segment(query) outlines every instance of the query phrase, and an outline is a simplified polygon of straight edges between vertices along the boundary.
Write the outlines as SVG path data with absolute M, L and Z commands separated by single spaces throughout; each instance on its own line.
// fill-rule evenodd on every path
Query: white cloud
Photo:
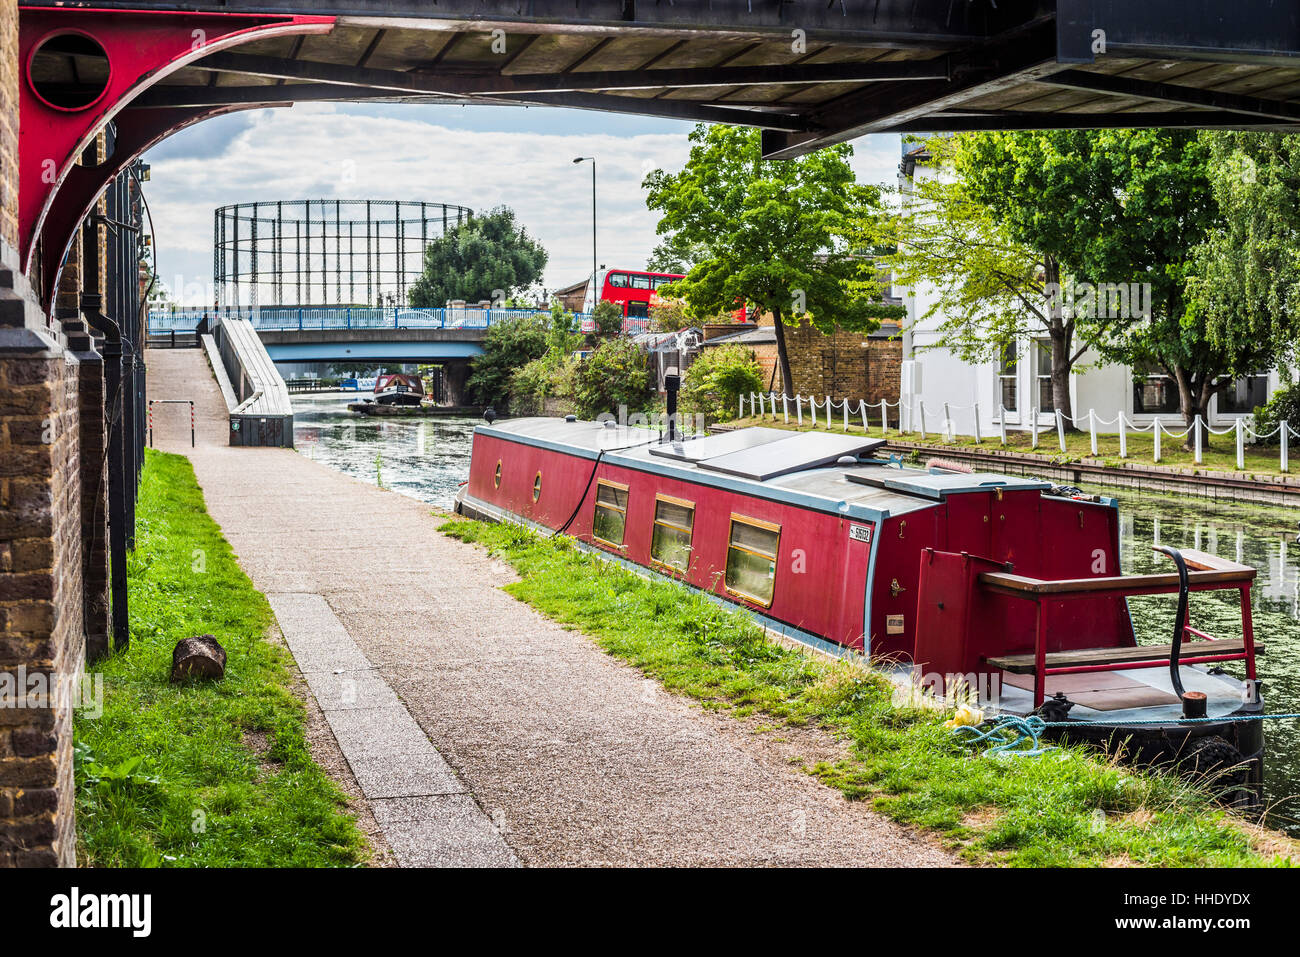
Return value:
M 212 269 L 212 215 L 216 206 L 256 200 L 340 198 L 396 199 L 454 203 L 482 209 L 505 203 L 551 254 L 543 282 L 549 289 L 583 279 L 590 271 L 591 203 L 590 166 L 572 164 L 574 156 L 597 156 L 598 260 L 605 265 L 642 266 L 656 242 L 656 216 L 646 208 L 640 180 L 652 168 L 680 169 L 688 154 L 687 125 L 648 124 L 645 132 L 602 132 L 598 116 L 554 110 L 554 122 L 539 124 L 534 110 L 523 129 L 513 129 L 504 109 L 502 129 L 468 128 L 447 122 L 448 112 L 436 114 L 441 122 L 428 122 L 429 112 L 412 106 L 410 120 L 391 107 L 372 113 L 331 104 L 303 104 L 288 110 L 260 110 L 209 122 L 179 134 L 146 157 L 153 167 L 148 195 L 157 232 L 159 275 L 188 304 L 206 304 Z M 898 158 L 898 137 L 884 136 L 858 142 L 853 164 L 862 182 L 892 181 Z

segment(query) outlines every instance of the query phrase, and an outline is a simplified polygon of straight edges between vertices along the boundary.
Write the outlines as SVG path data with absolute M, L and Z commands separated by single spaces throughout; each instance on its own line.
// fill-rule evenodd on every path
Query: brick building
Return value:
M 884 399 L 892 403 L 898 401 L 902 352 L 899 326 L 886 322 L 876 331 L 866 334 L 837 330 L 831 335 L 824 335 L 808 322 L 784 328 L 794 387 L 784 391 L 780 375 L 773 318 L 768 314 L 754 323 L 712 323 L 705 326 L 704 348 L 727 344 L 742 345 L 752 349 L 760 367 L 765 389 L 780 393 L 825 396 L 876 403 Z

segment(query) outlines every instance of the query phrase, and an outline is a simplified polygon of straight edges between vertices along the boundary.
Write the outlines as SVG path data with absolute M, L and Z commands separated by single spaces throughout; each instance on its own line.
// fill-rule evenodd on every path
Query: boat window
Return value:
M 534 503 L 539 500 L 542 486 L 542 473 L 538 470 L 533 485 L 532 498 Z
M 603 480 L 598 480 L 593 517 L 593 539 L 617 547 L 622 545 L 624 540 L 628 497 L 628 486 Z
M 656 497 L 656 506 L 650 556 L 654 562 L 685 572 L 689 564 L 694 512 L 694 503 L 661 495 Z
M 772 603 L 781 526 L 733 514 L 731 519 L 725 578 L 725 586 L 730 592 L 766 606 Z
M 500 489 L 502 470 L 502 462 L 500 459 L 496 465 L 494 476 L 494 488 Z

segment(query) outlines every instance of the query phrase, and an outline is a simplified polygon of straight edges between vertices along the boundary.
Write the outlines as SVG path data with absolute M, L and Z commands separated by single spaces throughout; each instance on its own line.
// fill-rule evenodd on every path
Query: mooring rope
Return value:
M 1238 715 L 1218 717 L 1166 719 L 1072 721 L 1047 721 L 1036 715 L 1021 716 L 1003 715 L 986 720 L 977 725 L 962 725 L 951 729 L 954 737 L 967 739 L 972 745 L 995 740 L 995 745 L 986 749 L 984 755 L 1037 756 L 1052 750 L 1052 746 L 1040 746 L 1040 738 L 1048 728 L 1083 727 L 1087 726 L 1120 727 L 1154 725 L 1169 725 L 1276 720 L 1300 718 L 1300 713 L 1280 713 L 1282 714 Z M 1027 749 L 1017 750 L 1018 746 L 1027 742 L 1031 745 Z

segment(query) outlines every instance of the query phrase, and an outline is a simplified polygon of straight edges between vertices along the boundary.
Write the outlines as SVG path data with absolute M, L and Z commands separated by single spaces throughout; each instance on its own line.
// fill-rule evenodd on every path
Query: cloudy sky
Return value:
M 212 211 L 221 205 L 258 200 L 311 199 L 399 199 L 460 204 L 480 210 L 506 203 L 551 255 L 542 283 L 551 289 L 582 280 L 590 272 L 590 167 L 573 165 L 574 156 L 596 156 L 598 161 L 598 258 L 602 264 L 641 268 L 656 243 L 656 216 L 647 210 L 640 180 L 652 168 L 679 170 L 687 158 L 689 123 L 581 111 L 540 108 L 327 104 L 301 104 L 292 108 L 249 111 L 211 120 L 173 136 L 144 157 L 153 166 L 147 193 L 157 235 L 158 273 L 178 301 L 191 306 L 212 303 Z M 853 165 L 861 182 L 893 183 L 900 150 L 898 135 L 870 136 L 855 142 Z

